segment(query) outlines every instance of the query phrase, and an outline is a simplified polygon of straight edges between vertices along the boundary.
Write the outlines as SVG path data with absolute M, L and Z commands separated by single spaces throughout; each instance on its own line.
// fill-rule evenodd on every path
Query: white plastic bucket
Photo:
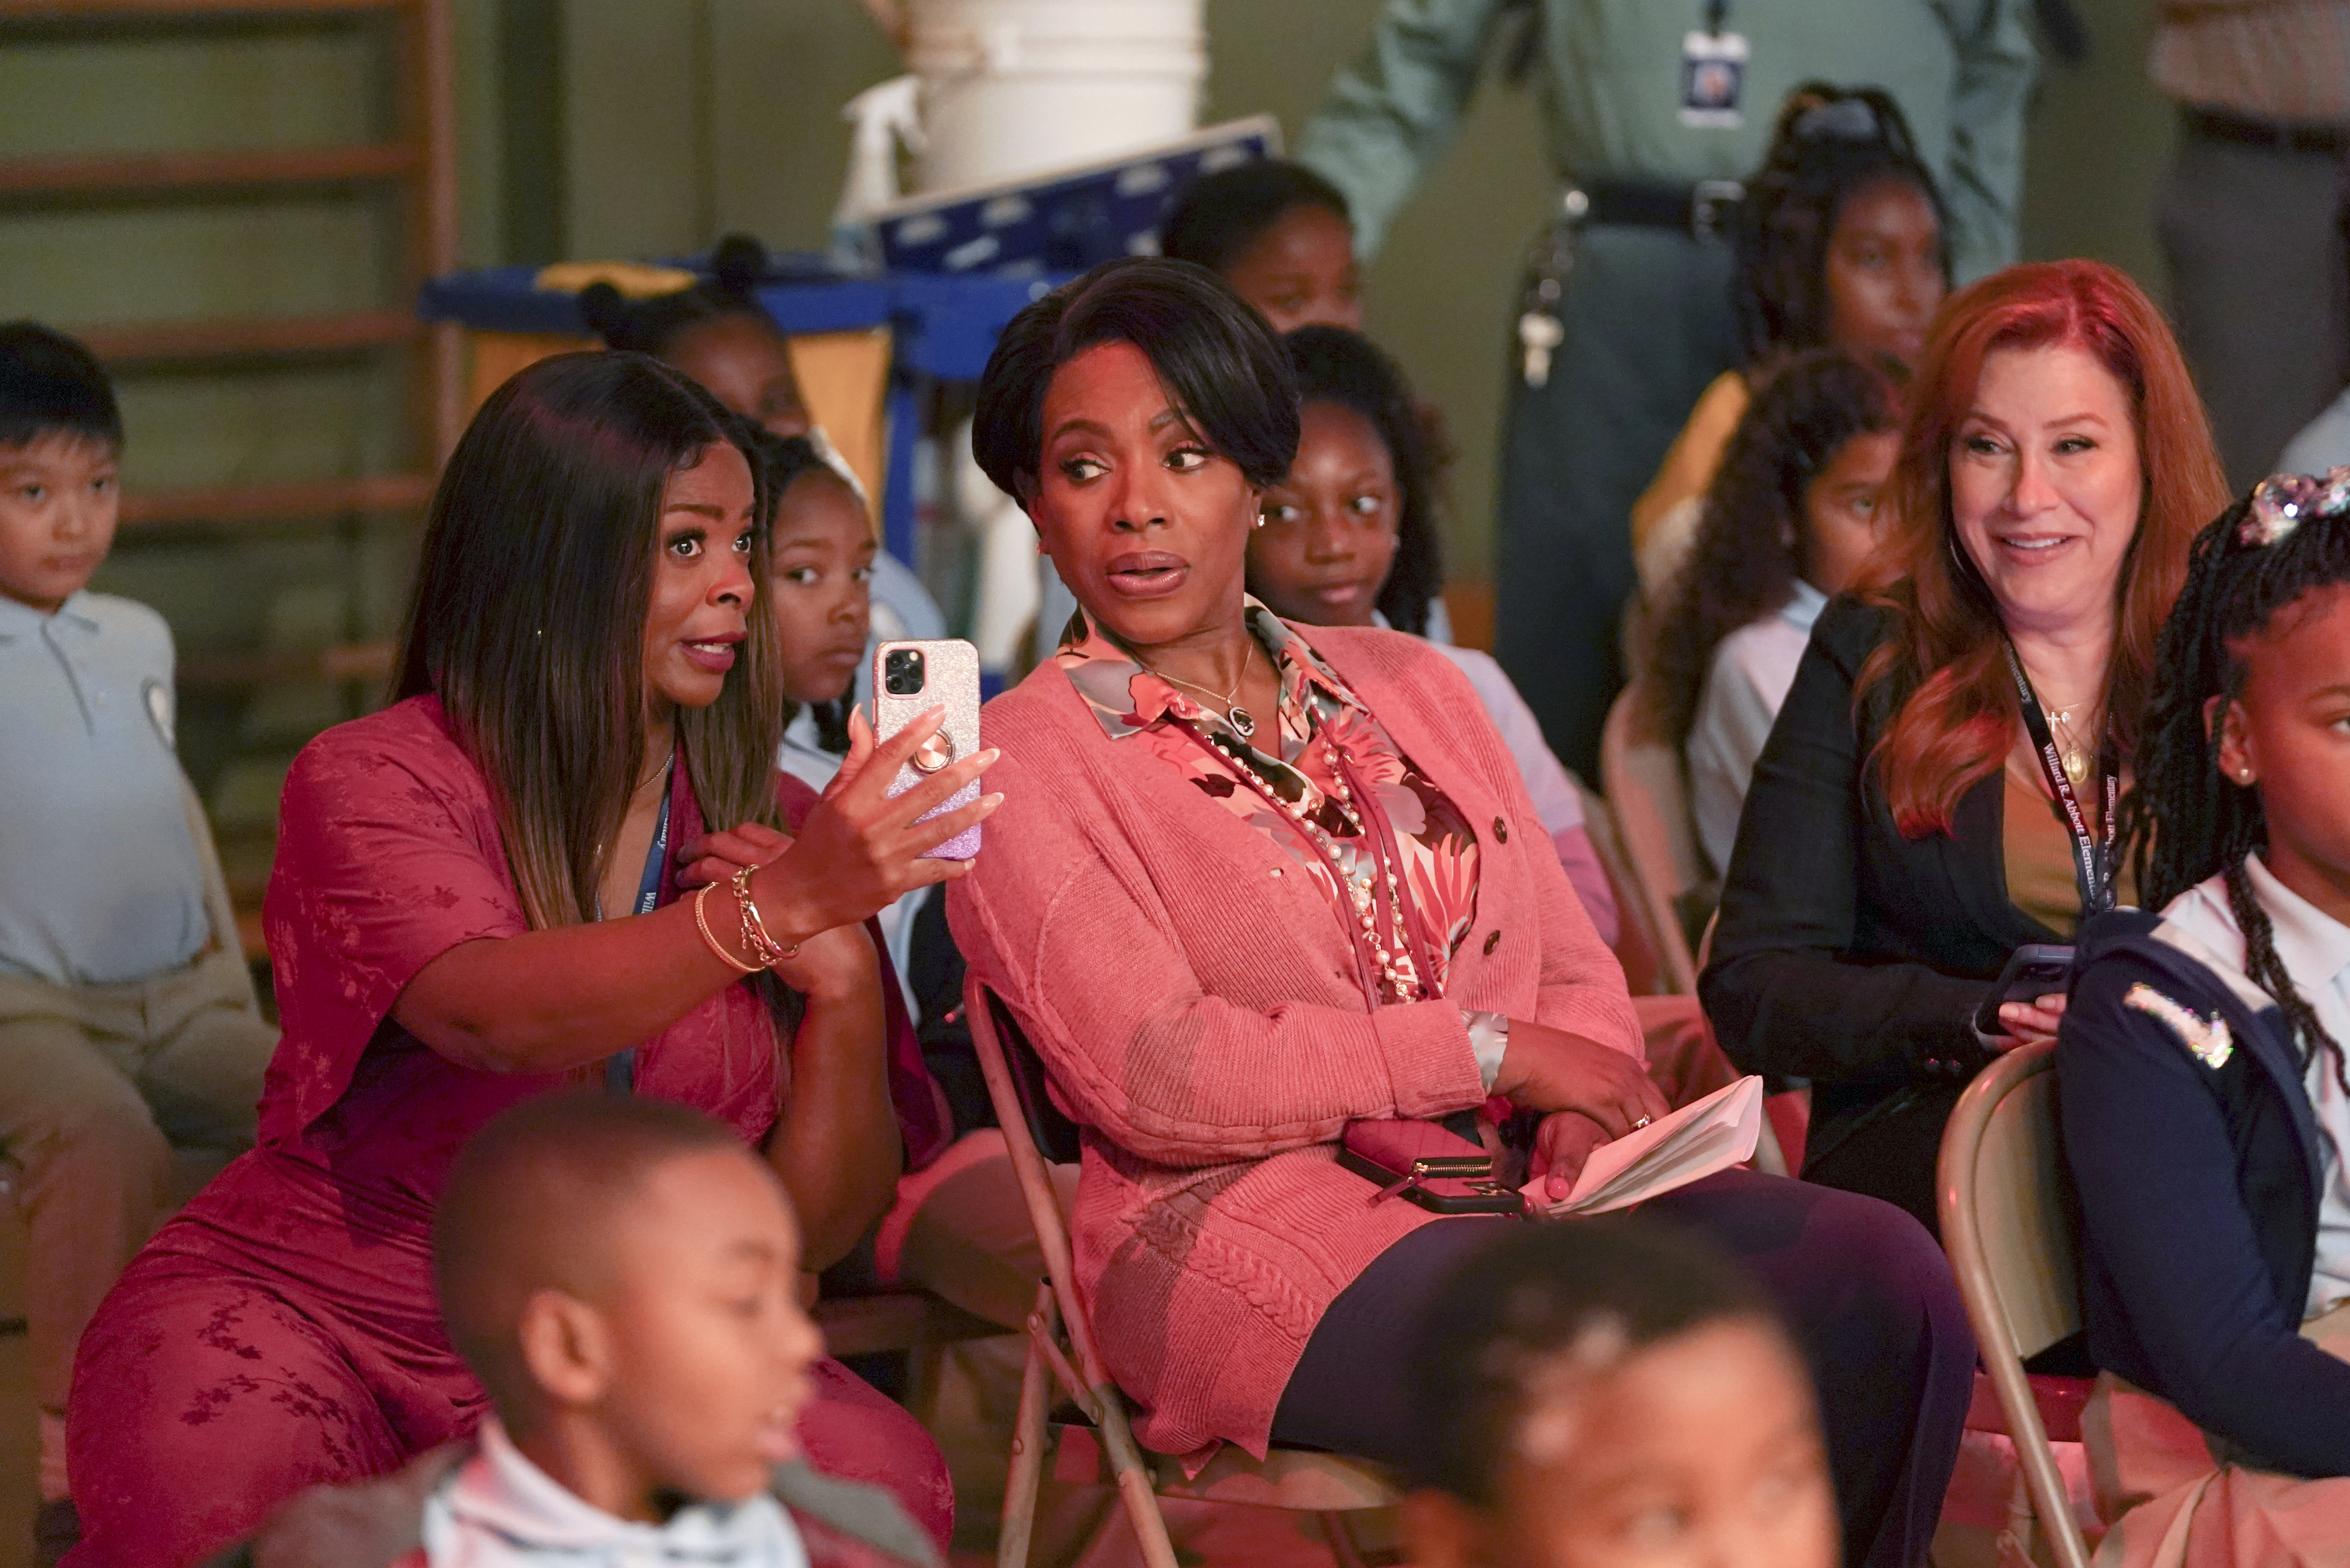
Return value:
M 1194 129 L 1206 62 L 1201 0 L 913 0 L 908 64 L 923 79 L 922 116 L 926 150 L 920 160 L 920 190 L 937 191 L 1005 180 L 1099 159 L 1180 137 Z

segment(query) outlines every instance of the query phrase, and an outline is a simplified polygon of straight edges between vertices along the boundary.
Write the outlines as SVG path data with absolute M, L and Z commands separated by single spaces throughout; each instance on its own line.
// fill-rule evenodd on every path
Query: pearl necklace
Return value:
M 1402 1002 L 1420 999 L 1420 979 L 1410 950 L 1412 944 L 1404 918 L 1401 888 L 1391 857 L 1378 854 L 1343 774 L 1335 742 L 1316 725 L 1332 785 L 1329 798 L 1335 799 L 1344 818 L 1367 843 L 1374 860 L 1385 877 L 1388 897 L 1388 930 L 1381 931 L 1372 888 L 1346 874 L 1337 844 L 1323 827 L 1279 793 L 1239 750 L 1215 748 L 1238 767 L 1261 794 L 1295 825 L 1328 864 L 1333 874 L 1348 895 L 1367 945 L 1375 957 L 1386 992 L 1383 1000 Z

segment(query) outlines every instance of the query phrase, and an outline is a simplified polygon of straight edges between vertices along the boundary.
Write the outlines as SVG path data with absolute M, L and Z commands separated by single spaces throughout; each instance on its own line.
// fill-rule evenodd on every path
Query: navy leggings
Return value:
M 1843 1525 L 1845 1563 L 1854 1568 L 1913 1568 L 1925 1561 L 1957 1455 L 1976 1361 L 1975 1345 L 1945 1257 L 1920 1224 L 1898 1208 L 1871 1198 L 1774 1177 L 1731 1170 L 1648 1202 L 1642 1214 L 1687 1227 L 1749 1269 L 1774 1302 L 1801 1347 L 1814 1380 Z M 1424 1447 L 1412 1417 L 1407 1363 L 1424 1306 L 1449 1271 L 1514 1221 L 1466 1217 L 1424 1225 L 1388 1249 L 1334 1302 L 1312 1334 L 1274 1415 L 1273 1439 L 1403 1465 Z

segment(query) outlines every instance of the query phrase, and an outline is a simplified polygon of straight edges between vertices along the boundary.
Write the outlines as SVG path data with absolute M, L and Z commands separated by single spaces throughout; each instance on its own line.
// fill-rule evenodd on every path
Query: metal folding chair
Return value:
M 1953 1108 L 1939 1151 L 1938 1203 L 1944 1241 L 2004 1424 L 1991 1428 L 1972 1409 L 1968 1423 L 1972 1430 L 2003 1429 L 2016 1446 L 2022 1475 L 2008 1514 L 2018 1547 L 2029 1558 L 2035 1515 L 2060 1568 L 2087 1568 L 2089 1553 L 2052 1449 L 2052 1435 L 2075 1441 L 2089 1382 L 2080 1378 L 2027 1376 L 2023 1362 L 2081 1329 L 2077 1210 L 2062 1162 L 2056 1123 L 2053 1044 L 2022 1046 L 1999 1057 L 1975 1078 Z
M 1263 1462 L 1226 1443 L 1197 1475 L 1187 1476 L 1178 1459 L 1142 1451 L 1132 1437 L 1125 1400 L 1098 1355 L 1089 1318 L 1076 1289 L 1067 1223 L 1045 1162 L 1072 1163 L 1079 1157 L 1076 1128 L 1049 1100 L 1046 1071 L 1009 1009 L 974 977 L 966 981 L 965 1005 L 974 1044 L 1043 1254 L 1047 1275 L 1026 1324 L 1029 1346 L 1018 1408 L 997 1556 L 998 1568 L 1025 1568 L 1037 1496 L 1049 1456 L 1056 1480 L 1115 1482 L 1149 1568 L 1177 1568 L 1159 1499 L 1170 1497 L 1315 1513 L 1341 1568 L 1360 1568 L 1362 1559 L 1344 1518 L 1350 1511 L 1394 1505 L 1403 1495 L 1388 1471 L 1367 1461 L 1309 1449 L 1274 1448 Z M 1069 1405 L 1051 1408 L 1055 1383 Z
M 1612 704 L 1603 728 L 1600 756 L 1601 785 L 1610 807 L 1640 905 L 1638 914 L 1660 953 L 1668 990 L 1679 994 L 1695 994 L 1698 966 L 1689 945 L 1677 899 L 1705 879 L 1705 864 L 1690 812 L 1680 759 L 1665 742 L 1648 733 L 1640 711 L 1641 694 L 1638 686 L 1627 689 Z

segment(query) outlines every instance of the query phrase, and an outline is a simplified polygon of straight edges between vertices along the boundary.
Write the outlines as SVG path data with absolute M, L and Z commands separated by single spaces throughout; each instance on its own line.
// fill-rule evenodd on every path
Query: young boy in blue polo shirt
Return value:
M 31 1227 L 26 1311 L 40 1426 L 42 1534 L 57 1528 L 68 1505 L 63 1419 L 77 1339 L 99 1303 L 161 1215 L 174 1143 L 234 1150 L 252 1144 L 261 1076 L 275 1044 L 236 950 L 234 931 L 217 929 L 206 838 L 173 747 L 173 645 L 165 621 L 148 607 L 86 588 L 115 536 L 122 424 L 109 378 L 84 345 L 31 322 L 0 324 L 0 1152 L 23 1169 L 20 1206 Z

